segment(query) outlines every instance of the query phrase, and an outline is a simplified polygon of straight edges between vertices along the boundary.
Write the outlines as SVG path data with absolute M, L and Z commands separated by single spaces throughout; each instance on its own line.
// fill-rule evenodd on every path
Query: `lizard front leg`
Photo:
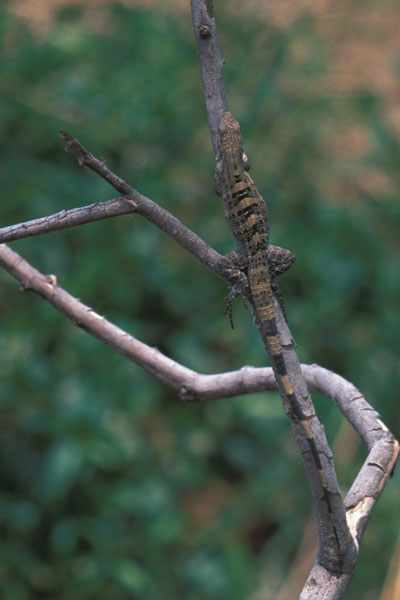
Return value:
M 291 251 L 275 246 L 268 246 L 268 261 L 271 283 L 271 287 L 275 297 L 277 300 L 281 309 L 286 322 L 287 322 L 287 318 L 283 299 L 277 280 L 277 276 L 288 270 L 295 260 L 296 256 Z
M 267 250 L 268 262 L 271 278 L 273 279 L 278 276 L 287 271 L 296 260 L 296 255 L 289 250 L 279 247 L 280 246 L 269 245 Z

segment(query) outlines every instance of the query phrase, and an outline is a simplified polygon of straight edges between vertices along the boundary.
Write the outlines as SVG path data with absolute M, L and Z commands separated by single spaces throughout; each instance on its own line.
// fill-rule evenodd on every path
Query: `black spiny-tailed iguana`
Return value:
M 223 195 L 225 216 L 237 243 L 238 262 L 247 273 L 248 289 L 241 278 L 233 287 L 229 303 L 241 292 L 247 294 L 251 299 L 267 352 L 270 358 L 280 392 L 289 404 L 294 418 L 302 428 L 319 473 L 323 494 L 333 525 L 333 529 L 337 544 L 340 550 L 337 531 L 334 522 L 330 496 L 320 458 L 309 424 L 288 375 L 277 326 L 273 295 L 274 275 L 268 262 L 269 228 L 266 204 L 247 171 L 247 159 L 243 153 L 243 147 L 239 124 L 228 111 L 222 117 L 219 126 L 218 136 L 216 176 L 216 190 L 218 195 Z

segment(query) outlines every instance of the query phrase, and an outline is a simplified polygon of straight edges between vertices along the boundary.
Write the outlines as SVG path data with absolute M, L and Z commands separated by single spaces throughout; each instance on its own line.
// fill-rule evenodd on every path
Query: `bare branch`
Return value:
M 67 142 L 66 151 L 70 149 L 74 150 L 78 157 L 80 166 L 86 166 L 98 174 L 120 193 L 126 197 L 130 194 L 137 195 L 139 194 L 121 178 L 110 170 L 107 166 L 105 160 L 99 160 L 86 149 L 82 145 L 79 141 L 72 137 L 69 133 L 61 131 L 60 136 Z M 135 197 L 130 199 L 135 200 Z
M 67 210 L 63 210 L 52 215 L 0 228 L 0 243 L 5 243 L 29 237 L 41 235 L 68 228 L 113 217 L 137 212 L 137 207 L 134 202 L 130 202 L 120 197 L 108 201 L 96 203 L 82 207 L 75 208 Z
M 212 143 L 216 153 L 218 124 L 223 113 L 227 111 L 228 107 L 223 78 L 223 61 L 220 54 L 218 43 L 215 20 L 213 16 L 213 0 L 191 0 L 191 8 L 194 32 L 197 50 L 199 55 L 201 76 Z
M 230 263 L 173 215 L 148 198 L 141 194 L 108 168 L 104 161 L 99 160 L 81 145 L 79 141 L 75 139 L 65 132 L 60 132 L 61 137 L 67 141 L 67 148 L 73 149 L 78 155 L 79 165 L 86 166 L 98 174 L 114 187 L 122 196 L 103 203 L 98 203 L 83 207 L 59 212 L 53 215 L 0 229 L 0 243 L 37 235 L 107 218 L 130 213 L 139 213 L 170 236 L 200 261 L 227 281 L 230 281 L 226 271 Z

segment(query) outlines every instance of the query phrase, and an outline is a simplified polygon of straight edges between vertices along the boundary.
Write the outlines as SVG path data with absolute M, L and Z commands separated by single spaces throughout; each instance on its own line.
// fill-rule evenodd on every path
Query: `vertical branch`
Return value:
M 192 16 L 196 45 L 199 57 L 202 82 L 207 114 L 213 147 L 215 152 L 217 139 L 218 125 L 222 114 L 227 111 L 228 107 L 223 77 L 223 66 L 224 62 L 220 54 L 218 43 L 215 20 L 213 14 L 213 0 L 191 0 L 191 4 Z

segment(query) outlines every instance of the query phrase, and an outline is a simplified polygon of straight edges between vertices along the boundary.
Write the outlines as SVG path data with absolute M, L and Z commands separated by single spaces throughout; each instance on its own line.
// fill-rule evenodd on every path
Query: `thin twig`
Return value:
M 79 158 L 79 165 L 88 167 L 92 170 L 97 173 L 121 194 L 127 196 L 131 194 L 135 195 L 139 193 L 134 190 L 120 177 L 111 171 L 107 166 L 105 160 L 99 160 L 93 155 L 77 140 L 68 133 L 64 131 L 61 131 L 59 136 L 67 142 L 66 151 L 72 148 Z
M 201 77 L 212 144 L 216 153 L 218 124 L 223 113 L 227 111 L 228 107 L 223 76 L 223 61 L 219 50 L 216 27 L 213 11 L 213 4 L 212 0 L 202 1 L 191 0 L 191 6 L 193 26 L 197 50 L 199 56 Z
M 64 229 L 105 219 L 137 212 L 137 206 L 134 202 L 130 202 L 120 197 L 104 202 L 100 202 L 81 207 L 63 210 L 51 215 L 0 228 L 0 243 L 6 243 L 25 238 L 46 234 Z

